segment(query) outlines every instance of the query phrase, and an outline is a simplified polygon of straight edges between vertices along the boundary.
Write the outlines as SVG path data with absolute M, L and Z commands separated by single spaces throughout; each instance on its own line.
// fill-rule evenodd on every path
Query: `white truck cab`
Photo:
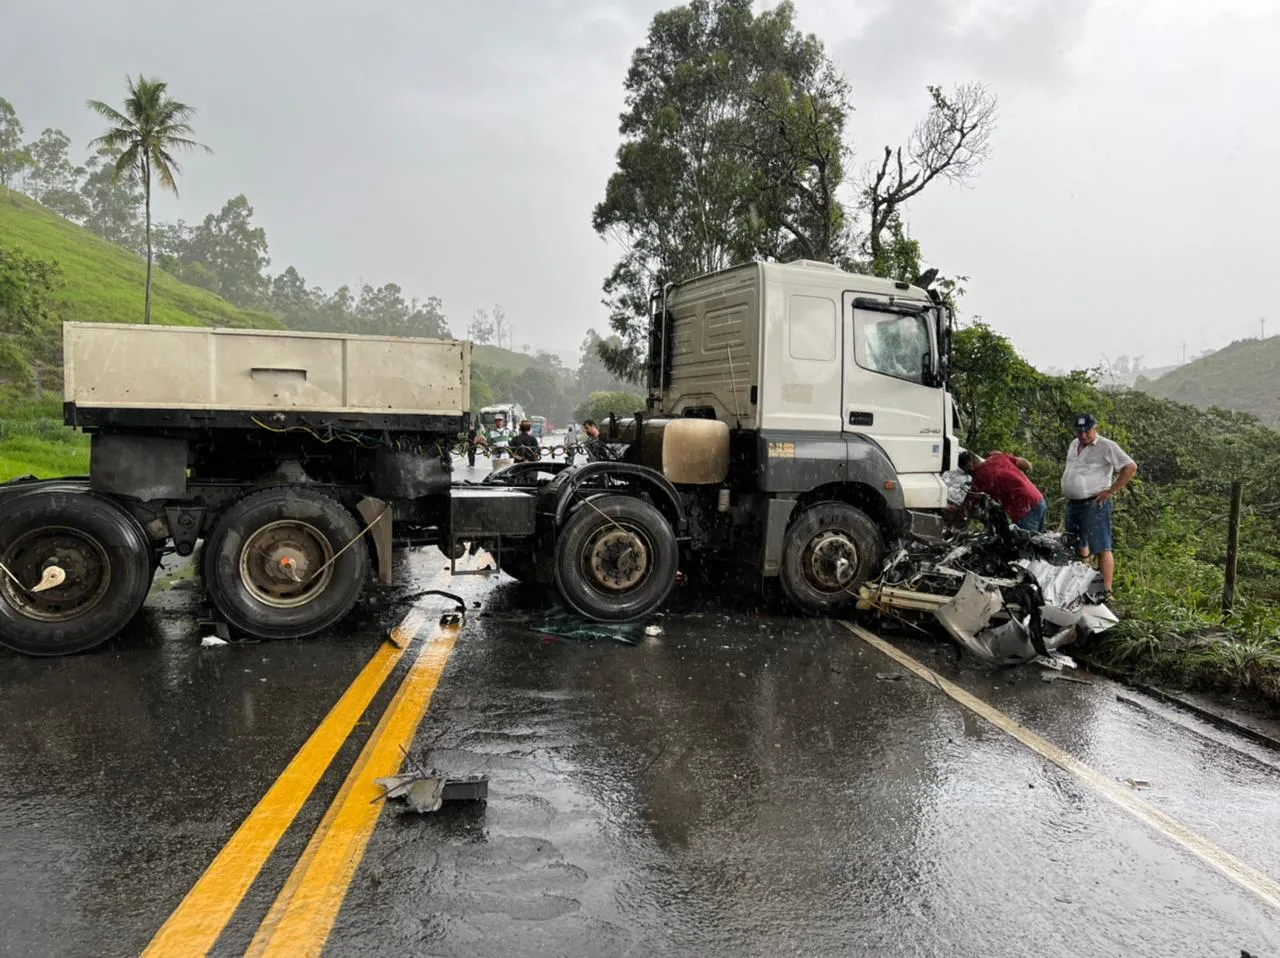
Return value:
M 744 499 L 754 494 L 767 532 L 762 541 L 761 569 L 766 576 L 780 574 L 786 532 L 816 502 L 844 503 L 873 520 L 885 543 L 917 522 L 935 525 L 948 501 L 942 474 L 954 468 L 958 451 L 953 434 L 954 404 L 946 389 L 951 313 L 936 294 L 908 283 L 848 273 L 826 263 L 801 261 L 790 263 L 752 263 L 667 287 L 655 298 L 651 327 L 648 415 L 661 418 L 704 417 L 727 423 L 737 471 L 729 479 L 730 490 Z

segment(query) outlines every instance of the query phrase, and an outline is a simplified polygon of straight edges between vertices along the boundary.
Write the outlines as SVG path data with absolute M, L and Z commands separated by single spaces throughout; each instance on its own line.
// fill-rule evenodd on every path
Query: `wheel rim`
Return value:
M 107 552 L 98 540 L 84 530 L 61 526 L 40 528 L 27 533 L 8 546 L 4 553 L 3 564 L 21 584 L 15 583 L 10 576 L 0 572 L 0 588 L 9 604 L 29 618 L 46 622 L 63 622 L 79 617 L 97 606 L 110 589 L 112 576 L 111 564 Z M 63 570 L 65 577 L 60 584 L 41 592 L 32 593 L 28 590 L 40 582 L 46 570 L 55 566 Z
M 858 566 L 858 550 L 856 545 L 846 533 L 838 530 L 826 530 L 813 537 L 805 548 L 801 561 L 806 578 L 814 588 L 826 593 L 837 593 L 848 590 L 856 577 Z
M 239 564 L 241 582 L 249 593 L 260 602 L 278 608 L 294 608 L 307 604 L 323 593 L 333 576 L 333 550 L 326 536 L 309 523 L 293 519 L 271 522 L 261 527 L 248 538 L 241 550 Z
M 581 566 L 588 582 L 598 590 L 615 594 L 633 590 L 646 580 L 651 564 L 652 545 L 642 531 L 628 525 L 612 523 L 603 527 L 585 539 L 580 556 Z

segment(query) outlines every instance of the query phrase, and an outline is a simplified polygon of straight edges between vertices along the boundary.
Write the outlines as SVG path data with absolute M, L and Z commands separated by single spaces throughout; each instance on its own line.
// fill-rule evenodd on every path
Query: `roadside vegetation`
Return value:
M 0 458 L 0 482 L 31 474 L 41 477 L 86 475 L 89 467 L 89 441 L 79 430 L 70 429 L 62 423 L 61 395 L 48 395 L 43 399 L 21 398 L 10 391 L 0 390 Z

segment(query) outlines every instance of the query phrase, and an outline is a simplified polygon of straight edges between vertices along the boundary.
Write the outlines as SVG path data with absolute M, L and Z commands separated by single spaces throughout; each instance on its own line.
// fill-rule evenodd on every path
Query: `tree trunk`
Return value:
M 883 248 L 881 232 L 884 228 L 880 215 L 879 205 L 873 198 L 871 210 L 869 237 L 869 251 L 871 255 L 871 270 L 874 275 L 880 275 L 877 270 L 881 263 Z
M 149 164 L 144 162 L 143 171 L 145 195 L 145 220 L 147 257 L 146 280 L 144 315 L 144 324 L 150 324 L 151 308 L 152 276 L 152 259 L 151 188 Z
M 1234 608 L 1236 585 L 1240 523 L 1242 504 L 1243 482 L 1235 479 L 1231 484 L 1227 548 L 1222 601 L 1222 611 L 1229 614 Z

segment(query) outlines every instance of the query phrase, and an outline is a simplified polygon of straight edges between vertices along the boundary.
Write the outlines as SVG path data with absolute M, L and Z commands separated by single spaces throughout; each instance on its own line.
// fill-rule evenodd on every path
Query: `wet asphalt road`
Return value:
M 835 624 L 734 611 L 735 602 L 678 601 L 661 634 L 632 644 L 547 637 L 538 627 L 545 598 L 504 578 L 447 579 L 437 550 L 410 555 L 395 589 L 402 594 L 437 584 L 483 604 L 469 614 L 414 744 L 414 757 L 452 772 L 489 775 L 489 801 L 421 816 L 386 807 L 334 923 L 328 955 L 1013 955 L 1280 955 L 1280 913 L 1209 865 Z M 387 596 L 337 633 L 308 641 L 201 648 L 192 613 L 196 592 L 181 580 L 155 593 L 131 632 L 92 654 L 49 661 L 0 656 L 0 955 L 123 955 L 140 953 L 406 610 Z M 1280 877 L 1280 757 L 1104 681 L 1044 681 L 1040 669 L 983 670 L 928 642 L 896 637 L 895 645 L 1110 778 L 1151 783 L 1139 797 L 1258 870 Z M 236 912 L 214 953 L 243 953 L 405 671 L 407 659 L 384 687 Z

